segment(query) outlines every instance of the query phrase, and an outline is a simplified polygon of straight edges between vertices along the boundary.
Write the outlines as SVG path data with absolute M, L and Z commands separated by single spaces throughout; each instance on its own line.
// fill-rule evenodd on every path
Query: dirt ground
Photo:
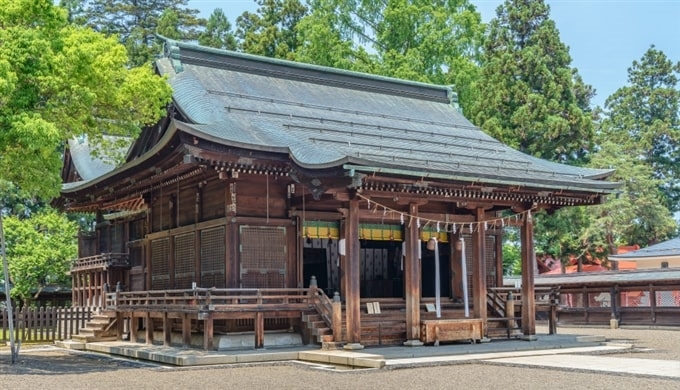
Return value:
M 680 381 L 627 375 L 607 374 L 556 369 L 503 366 L 480 363 L 472 363 L 391 370 L 354 370 L 328 372 L 303 363 L 255 364 L 183 368 L 158 365 L 127 359 L 120 359 L 105 355 L 64 350 L 48 346 L 24 346 L 20 351 L 18 364 L 10 364 L 8 347 L 0 350 L 0 389 L 272 389 L 397 389 L 406 387 L 410 390 L 425 389 L 483 388 L 488 389 L 631 389 L 680 389 Z M 616 356 L 680 361 L 680 330 L 646 329 L 559 328 L 558 333 L 601 335 L 612 341 L 632 342 L 638 351 Z

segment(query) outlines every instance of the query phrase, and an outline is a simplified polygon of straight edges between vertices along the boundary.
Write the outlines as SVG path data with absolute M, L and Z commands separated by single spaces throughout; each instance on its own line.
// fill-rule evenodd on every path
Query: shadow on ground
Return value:
M 104 355 L 79 353 L 55 349 L 42 348 L 38 349 L 19 350 L 18 361 L 12 364 L 9 351 L 0 351 L 0 375 L 52 375 L 85 373 L 104 372 L 138 368 L 147 364 L 130 360 L 115 359 Z

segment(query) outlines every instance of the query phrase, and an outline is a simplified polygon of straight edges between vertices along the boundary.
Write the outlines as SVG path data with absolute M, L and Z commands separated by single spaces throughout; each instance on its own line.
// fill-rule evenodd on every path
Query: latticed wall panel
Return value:
M 487 287 L 497 287 L 496 272 L 498 272 L 496 269 L 496 236 L 492 235 L 487 235 L 485 238 L 485 255 L 486 275 L 486 279 Z
M 240 226 L 241 284 L 243 288 L 282 288 L 286 286 L 286 264 L 287 260 L 286 245 L 286 227 L 266 227 Z
M 168 265 L 169 243 L 169 238 L 155 239 L 151 243 L 151 290 L 161 290 L 170 288 L 169 281 L 170 282 Z
M 192 287 L 192 282 L 196 282 L 195 273 L 195 237 L 194 233 L 186 233 L 188 234 L 179 235 L 174 237 L 175 263 L 175 277 L 174 288 L 179 289 L 187 289 Z
M 677 291 L 658 291 L 654 294 L 656 294 L 656 306 L 671 307 L 680 307 L 680 291 L 676 290 Z
M 492 287 L 496 287 L 496 236 L 492 235 L 486 235 L 485 240 L 484 258 L 486 270 L 486 280 L 487 288 Z M 473 253 L 472 236 L 469 234 L 462 234 L 465 244 L 465 249 L 466 267 L 468 282 L 468 296 L 472 297 L 473 289 Z
M 221 226 L 216 228 L 206 229 L 201 232 L 201 277 L 200 286 L 208 288 L 212 287 L 221 288 L 226 288 L 225 263 L 225 255 L 226 251 L 225 244 L 225 228 Z

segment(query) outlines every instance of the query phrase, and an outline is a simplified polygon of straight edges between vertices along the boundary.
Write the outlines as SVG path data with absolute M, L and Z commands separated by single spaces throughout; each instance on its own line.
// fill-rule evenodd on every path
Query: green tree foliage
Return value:
M 150 67 L 128 68 L 126 50 L 113 38 L 107 38 L 89 29 L 69 25 L 64 10 L 54 6 L 50 0 L 0 0 L 0 81 L 0 177 L 15 184 L 27 194 L 48 199 L 58 193 L 60 185 L 61 155 L 60 150 L 64 141 L 72 137 L 85 134 L 96 140 L 102 134 L 134 136 L 141 126 L 155 123 L 165 112 L 165 107 L 170 100 L 171 90 L 166 82 L 153 74 Z
M 201 45 L 220 49 L 233 50 L 237 50 L 237 43 L 236 38 L 231 30 L 232 26 L 225 15 L 221 8 L 216 8 L 208 19 L 205 30 L 200 33 L 198 39 L 198 43 Z
M 644 247 L 665 240 L 676 232 L 676 223 L 670 211 L 664 204 L 664 196 L 660 189 L 660 180 L 654 177 L 652 167 L 636 155 L 625 152 L 616 141 L 609 139 L 602 139 L 600 143 L 601 150 L 594 156 L 591 163 L 593 167 L 602 168 L 613 166 L 617 166 L 617 171 L 612 179 L 623 184 L 619 195 L 610 199 L 604 204 L 589 208 L 592 218 L 588 227 L 581 232 L 582 239 L 607 248 L 612 252 L 617 245 L 629 245 L 638 244 Z
M 307 12 L 307 8 L 298 0 L 255 0 L 259 7 L 255 13 L 245 12 L 236 19 L 236 36 L 239 40 L 241 51 L 252 54 L 294 60 L 298 45 L 296 28 L 297 24 Z
M 584 111 L 591 88 L 584 86 L 570 66 L 571 60 L 567 46 L 562 43 L 554 23 L 549 17 L 549 7 L 541 0 L 506 0 L 497 10 L 496 17 L 490 22 L 489 35 L 485 43 L 481 77 L 477 85 L 477 96 L 469 117 L 485 131 L 497 139 L 526 153 L 549 160 L 565 162 L 580 161 L 592 149 L 593 127 L 591 117 Z
M 616 143 L 621 148 L 620 152 L 636 157 L 651 167 L 653 177 L 657 179 L 657 187 L 664 194 L 666 207 L 674 211 L 680 210 L 680 89 L 678 89 L 678 76 L 680 72 L 680 62 L 674 63 L 661 51 L 651 46 L 639 61 L 634 61 L 628 72 L 628 85 L 617 90 L 605 101 L 605 109 L 608 117 L 603 120 L 601 128 L 604 138 Z
M 301 21 L 298 29 L 300 44 L 298 60 L 411 80 L 454 86 L 464 107 L 470 99 L 470 86 L 476 77 L 477 65 L 484 29 L 480 15 L 468 0 L 401 0 L 388 2 L 371 0 L 315 0 L 310 3 L 311 14 Z
M 205 21 L 197 17 L 199 10 L 187 8 L 189 0 L 83 0 L 85 10 L 73 19 L 77 21 L 86 21 L 86 25 L 102 33 L 118 37 L 128 50 L 131 66 L 140 66 L 151 62 L 161 50 L 156 41 L 155 36 L 160 26 L 164 32 L 173 31 L 178 32 L 182 39 L 190 40 L 197 39 L 201 28 Z M 177 23 L 174 27 L 169 25 L 172 21 Z
M 46 210 L 25 219 L 11 216 L 4 219 L 5 235 L 7 246 L 7 254 L 12 285 L 11 296 L 23 300 L 26 305 L 48 284 L 70 285 L 70 279 L 66 273 L 69 269 L 72 260 L 77 254 L 77 248 L 76 237 L 78 229 L 77 224 L 67 220 L 65 216 L 54 211 Z

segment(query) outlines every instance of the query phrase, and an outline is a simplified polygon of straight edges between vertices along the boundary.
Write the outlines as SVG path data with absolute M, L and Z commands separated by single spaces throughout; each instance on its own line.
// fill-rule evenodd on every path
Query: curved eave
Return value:
M 176 133 L 177 129 L 175 126 L 171 125 L 160 140 L 150 149 L 148 151 L 138 158 L 121 165 L 115 169 L 99 177 L 91 179 L 92 180 L 64 184 L 61 191 L 63 195 L 74 194 L 102 183 L 106 182 L 127 171 L 141 165 L 150 160 L 170 142 Z
M 600 194 L 608 194 L 615 193 L 620 184 L 611 182 L 603 182 L 582 184 L 563 181 L 546 182 L 532 181 L 527 177 L 519 178 L 499 178 L 487 177 L 480 175 L 459 175 L 446 172 L 422 171 L 415 171 L 404 168 L 382 167 L 377 167 L 348 164 L 342 166 L 347 170 L 372 174 L 379 173 L 390 175 L 399 175 L 415 177 L 423 179 L 427 178 L 453 181 L 470 182 L 477 184 L 490 184 L 512 186 L 550 190 L 563 190 L 584 192 Z

